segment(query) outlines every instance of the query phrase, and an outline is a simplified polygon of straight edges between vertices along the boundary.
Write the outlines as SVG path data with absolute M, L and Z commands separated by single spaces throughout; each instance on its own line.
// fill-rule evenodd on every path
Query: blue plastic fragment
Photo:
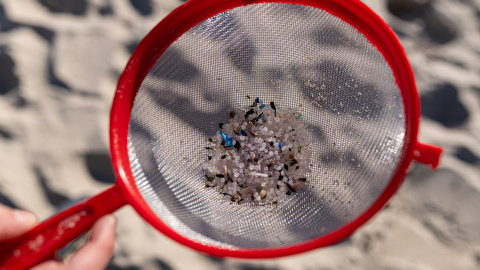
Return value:
M 282 148 L 282 143 L 279 143 L 278 147 L 279 145 L 279 148 Z
M 261 117 L 262 122 L 263 120 L 264 114 L 262 112 Z
M 246 131 L 245 130 L 241 130 L 241 134 L 244 136 L 246 136 Z
M 258 96 L 255 100 L 255 102 L 260 103 L 259 97 Z
M 222 131 L 220 131 L 221 136 L 222 136 L 224 141 L 225 141 L 226 146 L 230 147 L 231 145 L 232 147 L 233 143 L 232 138 L 230 138 Z
M 266 107 L 266 106 L 267 105 L 263 104 L 259 106 L 259 109 L 262 109 Z

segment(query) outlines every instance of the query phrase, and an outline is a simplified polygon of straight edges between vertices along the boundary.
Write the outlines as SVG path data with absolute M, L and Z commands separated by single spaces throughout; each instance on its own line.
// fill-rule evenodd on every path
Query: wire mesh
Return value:
M 197 242 L 224 248 L 278 248 L 297 244 L 320 237 L 346 224 L 363 212 L 376 201 L 388 184 L 401 158 L 405 127 L 403 103 L 391 69 L 377 49 L 351 25 L 320 9 L 301 5 L 264 3 L 239 7 L 216 15 L 199 24 L 184 34 L 168 48 L 149 72 L 138 91 L 131 113 L 128 144 L 131 167 L 139 190 L 147 203 L 164 223 L 180 234 Z M 312 137 L 311 173 L 307 176 L 307 188 L 302 189 L 279 205 L 258 206 L 228 202 L 216 190 L 205 188 L 203 165 L 207 162 L 207 139 L 217 132 L 219 123 L 228 122 L 228 111 L 249 105 L 248 96 L 274 102 L 279 108 L 298 108 Z

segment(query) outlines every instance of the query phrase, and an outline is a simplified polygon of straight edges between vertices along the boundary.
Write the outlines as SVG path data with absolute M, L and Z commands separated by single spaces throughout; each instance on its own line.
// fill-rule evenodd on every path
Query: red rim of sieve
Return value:
M 111 111 L 110 136 L 111 154 L 116 174 L 120 178 L 117 182 L 132 205 L 141 216 L 162 233 L 174 240 L 198 251 L 221 257 L 260 258 L 269 258 L 295 254 L 336 243 L 348 237 L 384 206 L 393 195 L 403 180 L 413 160 L 429 165 L 433 168 L 437 168 L 442 150 L 437 147 L 417 142 L 418 129 L 420 118 L 420 107 L 413 73 L 404 50 L 394 32 L 380 17 L 364 4 L 356 0 L 272 0 L 268 1 L 258 0 L 191 0 L 179 7 L 162 20 L 137 46 L 120 78 Z M 134 100 L 141 84 L 151 68 L 170 45 L 191 28 L 217 14 L 237 7 L 260 3 L 278 3 L 304 5 L 323 10 L 346 22 L 363 34 L 381 53 L 391 68 L 402 96 L 405 116 L 405 141 L 401 158 L 393 177 L 379 198 L 363 213 L 350 222 L 328 234 L 299 244 L 280 248 L 260 249 L 248 249 L 242 248 L 226 249 L 200 243 L 185 237 L 169 227 L 150 209 L 137 188 L 130 166 L 127 146 L 130 115 Z

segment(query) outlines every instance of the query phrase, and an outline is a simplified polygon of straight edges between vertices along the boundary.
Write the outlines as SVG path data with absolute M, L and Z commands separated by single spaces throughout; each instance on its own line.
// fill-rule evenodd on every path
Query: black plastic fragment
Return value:
M 239 150 L 241 146 L 241 145 L 237 140 L 234 146 L 237 150 Z
M 272 102 L 274 101 L 270 102 L 270 105 L 273 110 L 274 110 L 275 115 L 276 117 L 276 108 L 274 102 Z
M 253 109 L 251 109 L 245 113 L 245 118 L 246 118 L 251 115 L 255 113 L 255 110 Z
M 289 191 L 293 192 L 297 192 L 296 191 L 289 183 L 285 182 L 286 185 L 289 190 Z
M 296 159 L 292 159 L 292 162 L 291 160 L 290 166 L 292 166 L 298 163 Z

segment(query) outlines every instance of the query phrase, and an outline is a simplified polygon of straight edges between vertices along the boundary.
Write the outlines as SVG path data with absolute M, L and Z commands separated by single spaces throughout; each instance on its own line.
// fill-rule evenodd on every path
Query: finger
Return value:
M 64 264 L 60 262 L 54 261 L 53 260 L 51 261 L 44 262 L 30 269 L 31 270 L 64 270 Z
M 14 209 L 9 208 L 3 205 L 0 205 L 0 240 L 5 240 L 13 238 L 20 235 L 24 233 L 33 227 L 37 222 L 37 218 L 31 213 L 26 211 Z
M 93 226 L 89 241 L 70 258 L 66 263 L 67 269 L 71 270 L 84 269 L 105 269 L 111 258 L 113 253 L 115 240 L 115 220 L 113 216 L 110 215 L 102 218 Z

